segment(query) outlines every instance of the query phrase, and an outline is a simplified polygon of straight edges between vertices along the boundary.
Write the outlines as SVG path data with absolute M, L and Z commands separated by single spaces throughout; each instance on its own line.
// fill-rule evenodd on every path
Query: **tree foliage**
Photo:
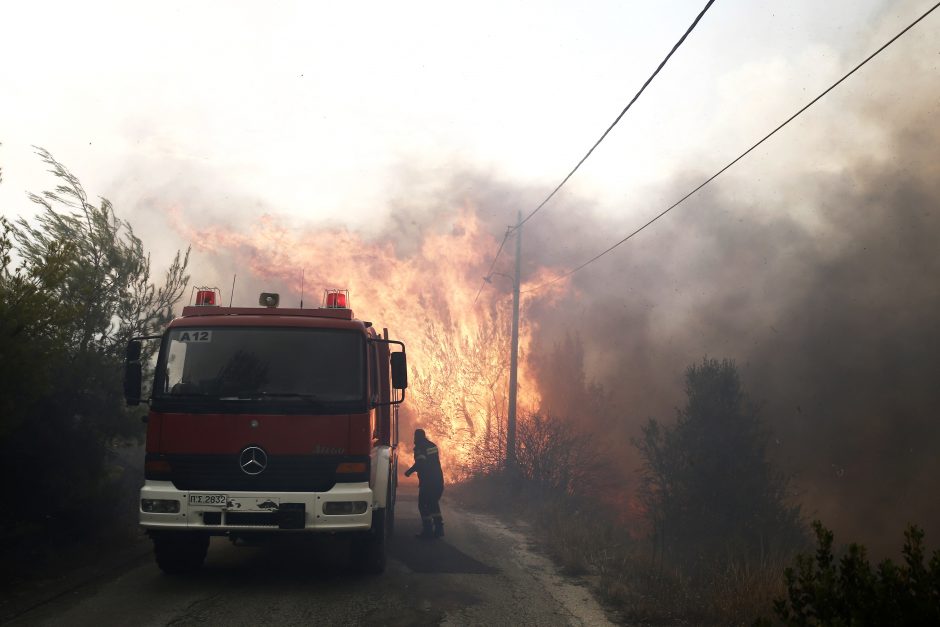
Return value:
M 611 470 L 606 460 L 607 450 L 596 439 L 582 432 L 569 421 L 560 417 L 535 413 L 522 416 L 518 423 L 517 436 L 517 470 L 520 478 L 540 495 L 577 496 L 596 496 L 595 491 L 610 488 L 609 481 Z
M 12 269 L 13 227 L 5 218 L 0 218 L 0 320 L 0 418 L 0 438 L 4 438 L 17 428 L 28 413 L 25 409 L 42 395 L 50 383 L 51 364 L 64 357 L 64 322 L 70 317 L 71 309 L 68 303 L 57 302 L 53 295 L 63 284 L 74 253 L 67 243 L 58 243 L 50 247 L 41 263 L 33 264 L 23 263 Z
M 102 197 L 98 205 L 90 203 L 83 187 L 77 177 L 45 150 L 40 148 L 38 154 L 59 182 L 54 190 L 28 196 L 43 208 L 34 224 L 20 217 L 13 232 L 18 244 L 18 251 L 28 266 L 41 266 L 50 253 L 67 244 L 72 252 L 69 270 L 53 296 L 72 304 L 78 311 L 68 321 L 68 350 L 77 354 L 95 351 L 113 354 L 119 352 L 130 336 L 153 333 L 171 319 L 171 306 L 179 300 L 189 278 L 185 273 L 189 253 L 177 252 L 166 273 L 162 286 L 158 287 L 151 282 L 149 257 L 129 223 L 117 217 L 110 202 Z
M 864 546 L 852 543 L 837 561 L 833 551 L 834 534 L 817 521 L 813 523 L 818 545 L 815 554 L 798 555 L 794 566 L 785 570 L 787 596 L 774 602 L 774 612 L 787 626 L 802 627 L 821 625 L 841 627 L 858 626 L 886 627 L 912 625 L 940 625 L 940 550 L 936 550 L 925 565 L 924 532 L 914 525 L 908 527 L 902 552 L 904 563 L 899 566 L 886 559 L 873 570 Z
M 131 336 L 153 333 L 166 323 L 187 282 L 188 253 L 177 252 L 160 286 L 151 280 L 150 259 L 129 223 L 117 217 L 110 202 L 91 203 L 78 178 L 42 148 L 37 152 L 57 179 L 56 189 L 29 197 L 43 208 L 34 220 L 3 221 L 0 254 L 0 393 L 2 404 L 0 418 L 0 471 L 19 478 L 12 487 L 20 516 L 68 509 L 99 494 L 105 475 L 108 446 L 117 438 L 139 437 L 142 425 L 124 409 L 121 389 L 123 348 Z
M 687 400 L 686 406 L 678 411 L 675 425 L 665 425 L 651 418 L 643 429 L 642 437 L 634 441 L 643 459 L 640 496 L 651 522 L 654 542 L 660 555 L 698 570 L 733 560 L 760 559 L 771 552 L 800 543 L 803 535 L 798 508 L 787 505 L 787 480 L 773 468 L 767 453 L 768 434 L 755 407 L 744 393 L 735 364 L 729 360 L 704 359 L 701 363 L 690 366 L 685 375 Z

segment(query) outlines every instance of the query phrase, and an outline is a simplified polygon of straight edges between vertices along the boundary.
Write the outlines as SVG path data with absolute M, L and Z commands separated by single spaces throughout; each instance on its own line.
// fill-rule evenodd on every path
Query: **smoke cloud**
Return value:
M 573 276 L 564 307 L 534 301 L 527 316 L 538 328 L 530 357 L 544 382 L 560 363 L 584 363 L 588 379 L 609 395 L 607 415 L 577 415 L 580 421 L 617 432 L 627 470 L 638 464 L 626 442 L 648 415 L 668 420 L 682 402 L 682 369 L 705 356 L 735 358 L 747 388 L 774 432 L 773 451 L 780 465 L 795 476 L 796 497 L 806 513 L 836 527 L 842 538 L 864 541 L 882 553 L 898 549 L 901 529 L 910 521 L 925 526 L 932 537 L 940 536 L 940 505 L 934 495 L 940 448 L 940 360 L 940 258 L 936 253 L 940 234 L 940 168 L 936 159 L 936 107 L 893 107 L 883 127 L 887 135 L 882 152 L 856 159 L 835 171 L 804 172 L 788 181 L 787 193 L 759 203 L 740 200 L 735 185 L 718 184 L 606 259 Z M 564 241 L 571 251 L 560 267 L 585 259 L 588 249 L 601 250 L 611 239 L 604 227 L 572 209 L 564 217 L 536 222 L 527 234 L 529 251 L 558 250 Z M 556 378 L 542 399 L 569 414 L 571 393 Z M 576 368 L 560 379 L 583 391 Z M 681 190 L 693 186 L 684 181 L 674 186 Z

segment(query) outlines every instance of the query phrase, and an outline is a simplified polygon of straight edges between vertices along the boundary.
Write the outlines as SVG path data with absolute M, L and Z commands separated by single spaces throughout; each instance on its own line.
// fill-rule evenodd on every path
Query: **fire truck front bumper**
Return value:
M 315 493 L 275 492 L 268 493 L 228 491 L 207 492 L 179 490 L 169 481 L 147 480 L 140 492 L 139 507 L 140 525 L 147 530 L 196 530 L 222 534 L 233 531 L 273 531 L 348 532 L 370 530 L 374 502 L 373 493 L 368 483 L 337 483 L 330 491 Z

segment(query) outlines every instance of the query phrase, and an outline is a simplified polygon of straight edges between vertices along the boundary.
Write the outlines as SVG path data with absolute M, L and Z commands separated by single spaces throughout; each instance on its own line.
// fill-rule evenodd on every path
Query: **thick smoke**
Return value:
M 627 470 L 636 468 L 635 454 L 626 442 L 648 415 L 668 420 L 682 400 L 682 369 L 705 356 L 736 358 L 751 397 L 763 405 L 763 414 L 774 432 L 774 451 L 781 466 L 795 475 L 796 496 L 809 516 L 818 516 L 848 538 L 864 540 L 880 551 L 897 550 L 904 524 L 915 521 L 940 538 L 940 506 L 935 496 L 935 478 L 940 472 L 940 384 L 940 255 L 940 173 L 935 150 L 940 136 L 931 120 L 935 109 L 887 121 L 890 132 L 881 155 L 861 158 L 836 172 L 804 174 L 789 183 L 800 190 L 757 205 L 734 197 L 733 186 L 718 184 L 636 240 L 573 278 L 565 307 L 533 302 L 526 313 L 538 330 L 531 357 L 541 381 L 554 383 L 542 392 L 546 404 L 570 414 L 572 393 L 559 381 L 569 381 L 583 394 L 578 365 L 583 358 L 589 378 L 610 397 L 607 415 L 584 412 L 574 417 L 592 427 L 616 431 Z M 537 256 L 542 250 L 557 253 L 564 241 L 574 253 L 562 265 L 582 259 L 587 249 L 603 248 L 602 225 L 571 208 L 564 217 L 535 223 L 527 233 L 527 250 Z M 807 215 L 794 218 L 789 198 L 800 198 Z

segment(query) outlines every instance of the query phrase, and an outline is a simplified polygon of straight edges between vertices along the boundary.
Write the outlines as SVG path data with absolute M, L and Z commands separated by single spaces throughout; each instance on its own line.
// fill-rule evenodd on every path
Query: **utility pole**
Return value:
M 511 335 L 511 354 L 507 429 L 506 452 L 506 467 L 510 470 L 516 466 L 516 424 L 518 352 L 521 269 L 521 236 L 522 218 L 520 210 L 518 214 L 518 222 L 515 228 L 516 240 L 515 269 L 513 281 L 513 315 Z

